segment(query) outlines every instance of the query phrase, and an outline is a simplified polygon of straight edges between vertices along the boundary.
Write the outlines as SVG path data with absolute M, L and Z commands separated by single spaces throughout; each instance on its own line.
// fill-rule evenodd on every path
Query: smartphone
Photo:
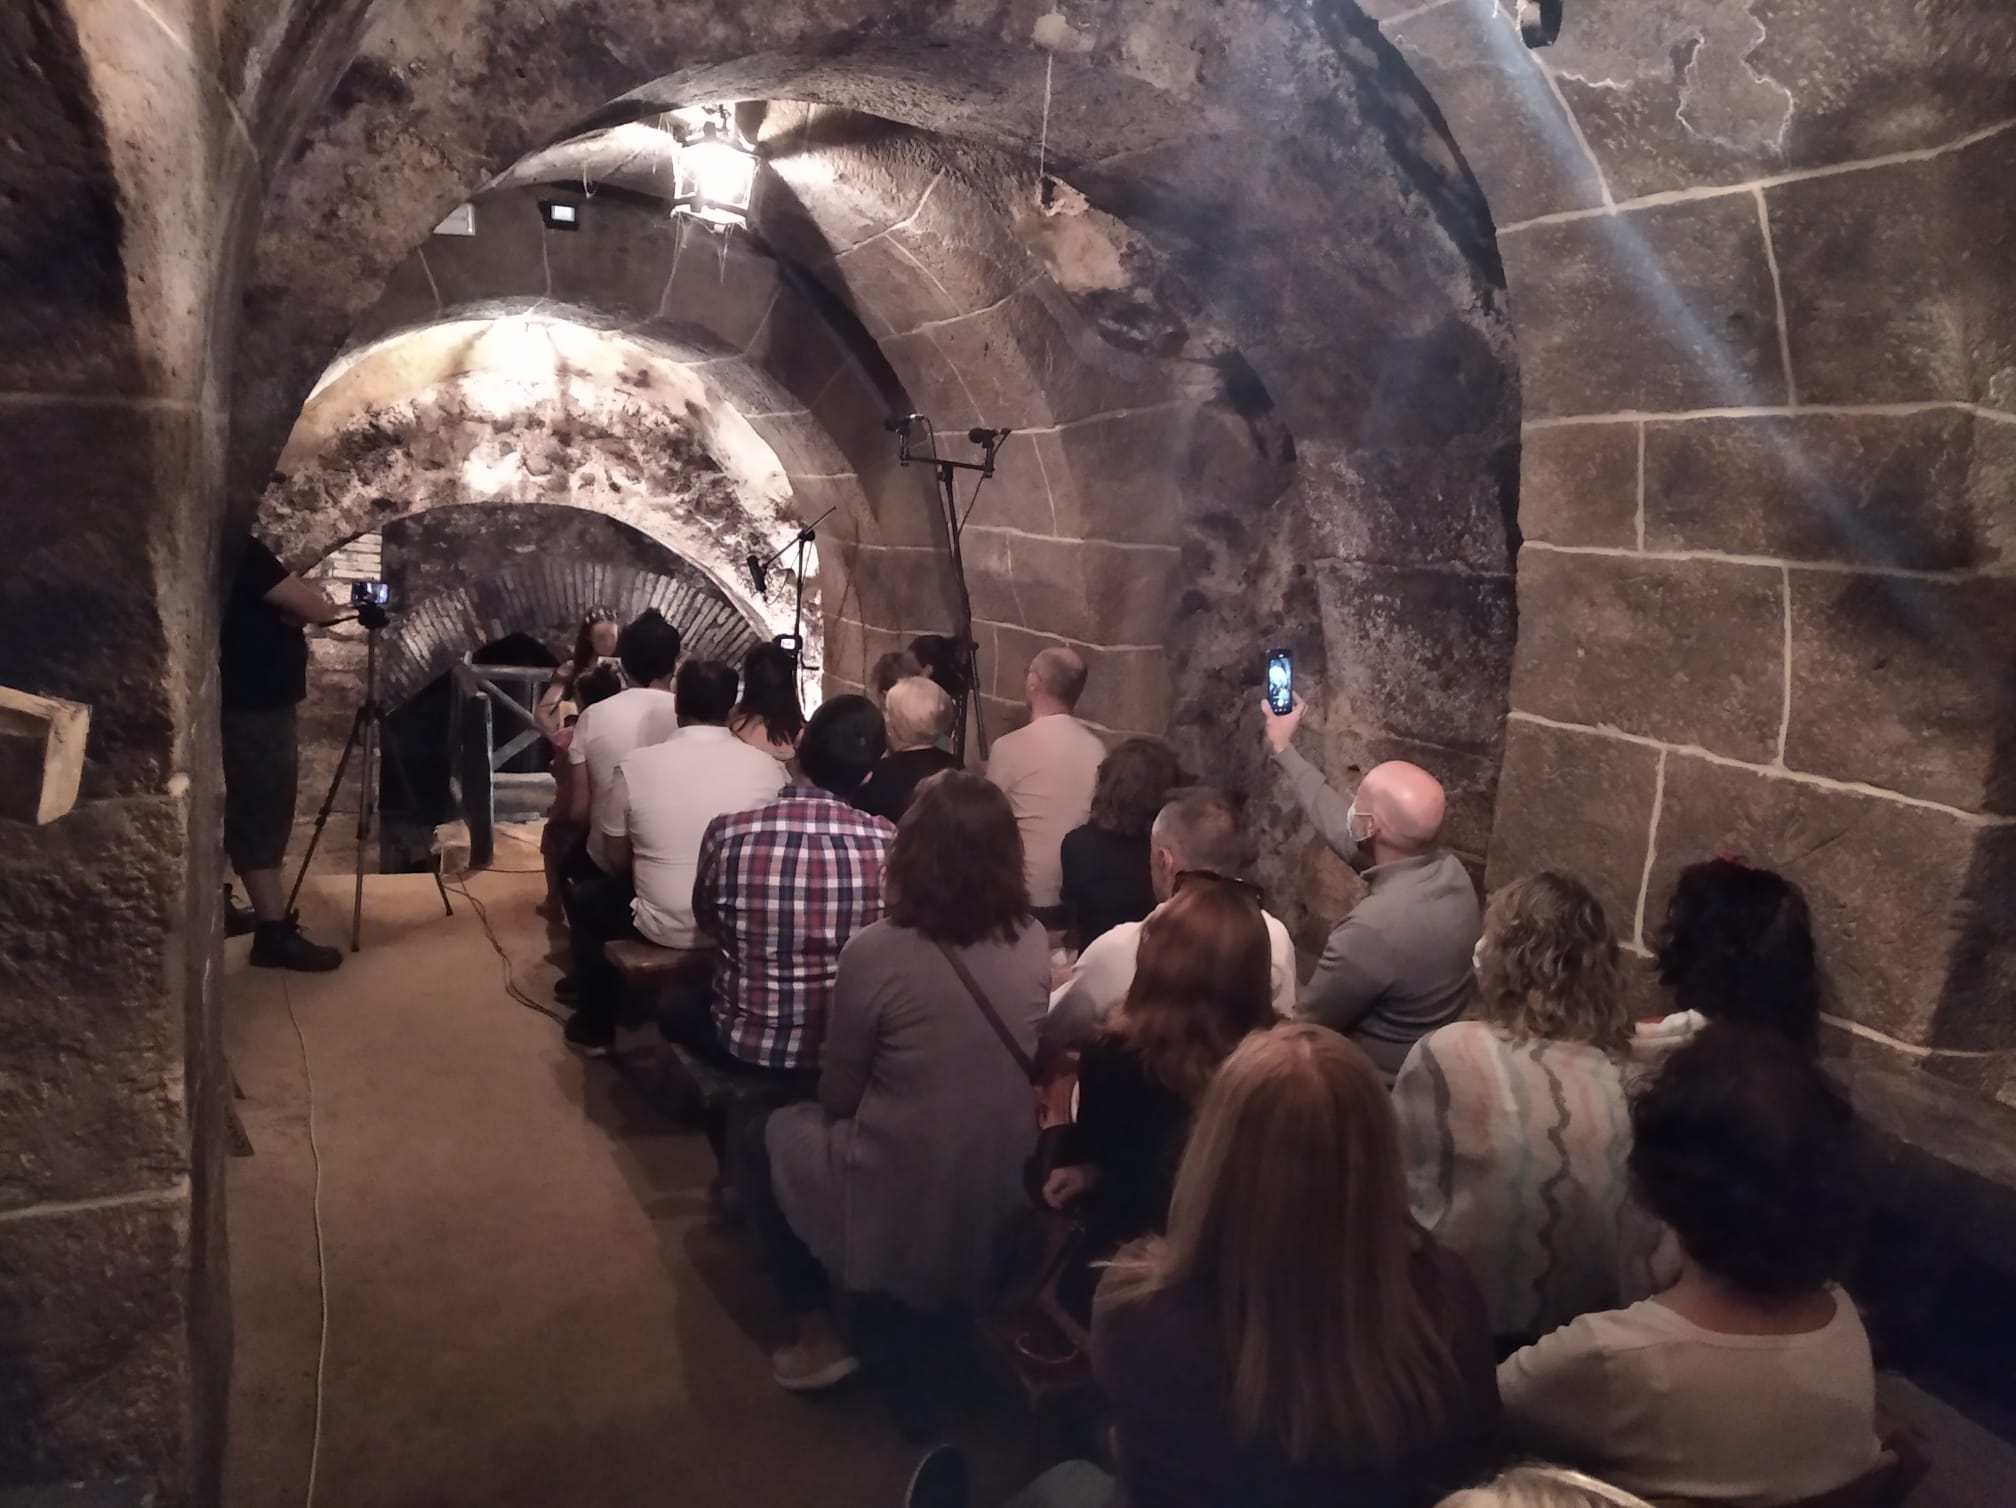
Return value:
M 354 606 L 371 605 L 385 608 L 389 603 L 389 583 L 382 581 L 351 581 L 350 586 L 350 603 Z
M 1266 696 L 1269 707 L 1278 716 L 1284 716 L 1292 711 L 1294 695 L 1292 657 L 1287 649 L 1277 649 L 1269 655 L 1267 669 L 1267 687 Z

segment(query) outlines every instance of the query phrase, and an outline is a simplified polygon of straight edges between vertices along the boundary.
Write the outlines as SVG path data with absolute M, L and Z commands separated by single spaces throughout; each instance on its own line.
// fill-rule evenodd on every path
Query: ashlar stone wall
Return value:
M 1492 883 L 1549 864 L 1590 879 L 1639 952 L 1651 941 L 1679 867 L 1722 849 L 1783 870 L 1808 890 L 1833 984 L 1833 1017 L 1856 1045 L 1967 1080 L 2016 1103 L 2016 943 L 2009 924 L 2016 865 L 2016 361 L 2016 12 L 1988 2 L 1925 8 L 1797 2 L 1571 9 L 1556 48 L 1529 53 L 1490 4 L 1450 0 L 1393 10 L 1384 28 L 1435 93 L 1493 205 L 1524 375 L 1517 659 L 1489 872 Z

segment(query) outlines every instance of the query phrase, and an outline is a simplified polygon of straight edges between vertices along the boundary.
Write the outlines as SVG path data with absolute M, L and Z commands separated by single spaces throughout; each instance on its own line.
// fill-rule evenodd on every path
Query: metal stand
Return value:
M 937 456 L 936 432 L 922 415 L 908 415 L 887 423 L 898 435 L 898 462 L 906 466 L 915 461 L 928 463 L 933 470 L 945 516 L 960 617 L 954 634 L 965 686 L 958 702 L 952 754 L 964 762 L 969 705 L 974 708 L 973 724 L 982 761 L 988 756 L 988 742 L 983 721 L 978 714 L 979 674 L 970 592 L 963 564 L 962 541 L 964 518 L 959 512 L 955 479 L 958 471 L 976 472 L 975 499 L 980 485 L 995 475 L 996 451 L 1012 430 L 969 429 L 967 439 L 982 450 L 980 462 L 955 461 Z M 922 421 L 931 439 L 932 455 L 916 456 L 911 449 L 912 425 Z
M 759 593 L 767 593 L 767 571 L 787 549 L 796 548 L 794 617 L 790 651 L 795 665 L 802 657 L 802 605 L 805 574 L 805 548 L 816 541 L 816 528 L 838 509 L 836 504 L 765 559 L 760 560 L 752 553 L 747 557 L 746 564 L 753 584 Z
M 367 631 L 367 656 L 365 698 L 355 710 L 347 738 L 328 789 L 315 818 L 312 832 L 287 901 L 287 913 L 292 914 L 312 858 L 331 814 L 352 755 L 361 748 L 352 924 L 349 951 L 356 954 L 361 948 L 361 917 L 365 856 L 378 810 L 378 799 L 371 777 L 373 753 L 381 744 L 408 793 L 414 790 L 395 744 L 384 732 L 384 712 L 378 700 L 378 638 L 387 621 L 383 611 L 375 609 L 358 613 Z M 447 917 L 454 915 L 436 857 L 431 873 Z

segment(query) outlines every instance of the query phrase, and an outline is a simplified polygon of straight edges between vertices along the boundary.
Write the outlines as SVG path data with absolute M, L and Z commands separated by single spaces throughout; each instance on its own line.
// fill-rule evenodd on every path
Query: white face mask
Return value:
M 1346 834 L 1350 847 L 1344 858 L 1355 870 L 1369 867 L 1372 857 L 1365 846 L 1369 834 L 1360 834 L 1359 829 L 1360 814 L 1354 798 L 1346 809 Z

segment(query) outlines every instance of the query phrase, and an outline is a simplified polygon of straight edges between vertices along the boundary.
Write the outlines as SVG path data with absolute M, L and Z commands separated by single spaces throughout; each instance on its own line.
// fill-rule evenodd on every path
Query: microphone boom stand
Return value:
M 802 650 L 802 603 L 805 574 L 804 562 L 806 546 L 816 541 L 816 528 L 838 509 L 836 504 L 765 559 L 760 559 L 751 551 L 745 561 L 752 583 L 759 594 L 767 594 L 767 571 L 787 549 L 796 548 L 794 616 L 791 653 L 795 663 L 800 659 Z
M 959 701 L 952 753 L 959 761 L 964 761 L 969 705 L 974 709 L 973 721 L 981 759 L 988 756 L 988 739 L 978 710 L 979 674 L 970 592 L 964 566 L 961 540 L 965 523 L 958 509 L 956 480 L 958 471 L 976 472 L 975 491 L 995 474 L 997 449 L 1013 431 L 975 428 L 968 431 L 968 440 L 981 449 L 980 462 L 950 460 L 936 455 L 936 433 L 920 415 L 908 415 L 887 423 L 898 435 L 898 463 L 907 467 L 915 460 L 932 466 L 946 520 L 959 617 L 956 640 L 966 687 Z M 931 456 L 914 455 L 911 446 L 913 422 L 924 421 L 933 443 Z

